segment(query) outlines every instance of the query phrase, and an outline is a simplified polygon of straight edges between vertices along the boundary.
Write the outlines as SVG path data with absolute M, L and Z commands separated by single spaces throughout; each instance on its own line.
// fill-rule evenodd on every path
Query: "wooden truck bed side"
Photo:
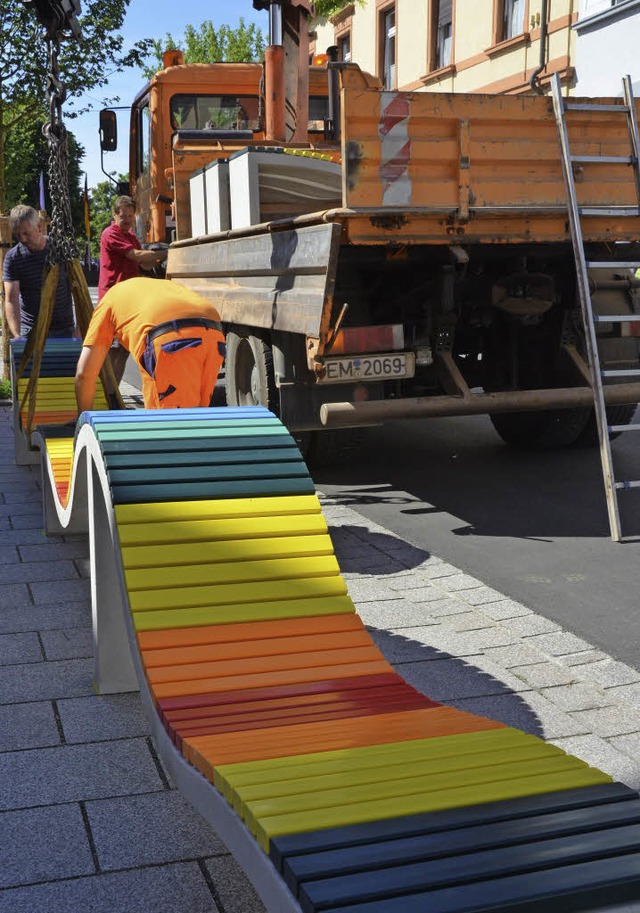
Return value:
M 378 91 L 367 86 L 356 66 L 342 70 L 343 206 L 366 217 L 349 221 L 349 239 L 356 243 L 375 243 L 379 228 L 383 229 L 380 240 L 388 241 L 395 214 L 396 235 L 404 244 L 427 241 L 451 243 L 456 237 L 462 242 L 538 242 L 567 240 L 566 203 L 557 130 L 550 97 Z M 622 99 L 589 99 L 603 106 L 620 105 L 620 113 L 572 112 L 568 119 L 570 144 L 575 156 L 629 156 L 630 147 Z M 576 163 L 579 204 L 587 207 L 629 208 L 639 214 L 632 168 L 627 163 Z M 623 218 L 610 215 L 585 220 L 585 240 L 636 240 L 640 231 L 640 218 Z

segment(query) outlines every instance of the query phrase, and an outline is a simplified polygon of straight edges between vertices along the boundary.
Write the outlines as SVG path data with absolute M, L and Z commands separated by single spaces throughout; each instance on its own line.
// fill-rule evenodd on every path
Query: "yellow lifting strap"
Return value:
M 42 286 L 41 301 L 37 322 L 29 334 L 21 360 L 16 372 L 16 382 L 22 375 L 30 359 L 33 358 L 30 375 L 20 405 L 21 412 L 28 401 L 25 432 L 30 435 L 33 429 L 32 424 L 36 408 L 37 389 L 43 353 L 52 318 L 61 267 L 67 269 L 67 275 L 75 306 L 76 322 L 82 338 L 86 334 L 93 310 L 91 299 L 84 273 L 78 259 L 71 259 L 62 264 L 57 263 L 46 267 Z M 99 374 L 107 400 L 114 395 L 118 409 L 125 409 L 109 356 Z

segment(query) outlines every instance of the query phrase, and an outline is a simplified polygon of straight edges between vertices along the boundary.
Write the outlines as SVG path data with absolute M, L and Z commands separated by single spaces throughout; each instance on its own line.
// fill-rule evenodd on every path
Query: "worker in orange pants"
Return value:
M 114 339 L 130 352 L 140 369 L 144 408 L 185 408 L 209 405 L 225 353 L 224 337 L 216 308 L 200 295 L 172 281 L 138 277 L 120 282 L 107 291 L 93 313 L 78 362 L 75 381 L 76 396 L 79 412 L 91 410 L 94 400 L 97 378 Z

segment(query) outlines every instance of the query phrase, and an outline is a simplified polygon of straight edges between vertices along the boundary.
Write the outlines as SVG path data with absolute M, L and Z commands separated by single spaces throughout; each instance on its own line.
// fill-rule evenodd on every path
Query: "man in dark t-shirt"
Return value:
M 32 207 L 20 204 L 12 209 L 9 216 L 10 226 L 18 242 L 7 254 L 4 261 L 3 278 L 5 293 L 5 309 L 8 326 L 13 336 L 25 336 L 37 322 L 40 304 L 48 240 L 43 231 L 39 214 Z M 65 269 L 61 268 L 49 333 L 50 337 L 71 337 L 75 335 L 75 324 L 72 297 Z

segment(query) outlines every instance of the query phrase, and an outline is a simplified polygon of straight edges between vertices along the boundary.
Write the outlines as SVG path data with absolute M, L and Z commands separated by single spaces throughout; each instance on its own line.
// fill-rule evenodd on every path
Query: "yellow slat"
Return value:
M 371 745 L 282 758 L 276 758 L 216 766 L 214 777 L 215 786 L 228 797 L 232 790 L 257 785 L 302 780 L 323 774 L 349 772 L 355 770 L 377 769 L 381 766 L 402 765 L 420 758 L 428 760 L 456 757 L 462 754 L 472 754 L 490 749 L 496 751 L 517 746 L 529 745 L 540 742 L 539 738 L 508 727 L 498 729 L 482 730 L 413 740 Z
M 286 618 L 321 616 L 348 613 L 355 613 L 355 606 L 347 594 L 335 596 L 320 595 L 313 598 L 286 599 L 260 602 L 159 610 L 134 611 L 133 616 L 134 628 L 139 631 L 190 627 L 237 622 L 237 623 Z
M 269 817 L 257 823 L 256 836 L 261 846 L 267 851 L 270 837 L 385 819 L 505 800 L 568 789 L 584 787 L 611 782 L 611 777 L 585 765 L 556 770 L 545 769 L 534 773 L 533 764 L 527 771 L 519 769 L 514 779 L 495 779 L 480 783 L 458 785 L 454 784 L 451 788 L 417 794 L 377 798 L 351 806 L 342 806 Z
M 255 826 L 256 819 L 267 816 L 287 814 L 303 810 L 329 807 L 336 804 L 367 801 L 378 796 L 394 795 L 405 788 L 409 791 L 428 789 L 450 788 L 458 783 L 468 783 L 474 779 L 477 771 L 487 771 L 497 766 L 505 770 L 518 766 L 568 758 L 561 749 L 539 740 L 537 744 L 502 748 L 499 753 L 492 750 L 440 759 L 417 759 L 402 766 L 381 767 L 367 771 L 353 770 L 346 773 L 315 777 L 286 786 L 282 783 L 270 789 L 265 787 L 263 796 L 259 786 L 247 787 L 234 794 L 234 807 L 241 812 L 243 819 Z
M 119 539 L 122 546 L 186 542 L 237 540 L 246 538 L 253 539 L 264 537 L 280 537 L 288 535 L 319 535 L 327 532 L 327 525 L 322 514 L 310 514 L 299 515 L 251 517 L 247 518 L 172 520 L 123 524 L 119 526 Z M 186 511 L 189 505 L 183 505 Z
M 125 569 L 174 565 L 182 565 L 236 561 L 260 560 L 269 558 L 325 556 L 334 554 L 332 543 L 329 535 L 315 536 L 293 536 L 223 541 L 201 541 L 195 548 L 193 543 L 122 547 L 122 558 Z
M 288 558 L 277 558 L 253 561 L 230 561 L 219 564 L 209 563 L 167 567 L 159 566 L 125 570 L 125 578 L 130 596 L 141 590 L 164 588 L 200 587 L 212 585 L 217 586 L 242 583 L 252 585 L 275 581 L 295 582 L 304 585 L 306 580 L 339 575 L 339 565 L 334 555 L 321 555 L 316 557 Z
M 177 520 L 182 521 L 202 519 L 222 519 L 294 515 L 299 514 L 321 514 L 321 507 L 317 495 L 295 495 L 293 496 L 272 496 L 261 498 L 237 498 L 214 500 L 182 502 L 183 501 L 140 504 L 124 504 L 115 506 L 115 513 L 118 525 L 133 523 L 152 523 Z

